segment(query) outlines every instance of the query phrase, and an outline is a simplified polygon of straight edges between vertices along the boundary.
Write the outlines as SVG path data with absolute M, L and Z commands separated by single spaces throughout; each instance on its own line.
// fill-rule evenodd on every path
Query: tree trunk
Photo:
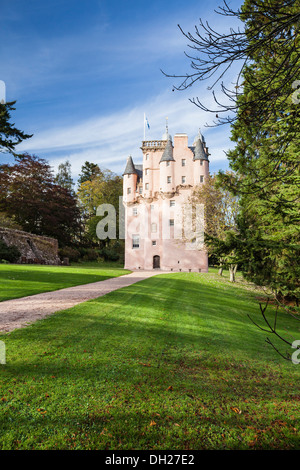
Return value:
M 235 282 L 235 276 L 237 268 L 237 265 L 230 264 L 229 267 L 230 278 L 230 282 Z
M 219 267 L 218 275 L 222 276 L 223 270 L 223 266 L 221 261 Z

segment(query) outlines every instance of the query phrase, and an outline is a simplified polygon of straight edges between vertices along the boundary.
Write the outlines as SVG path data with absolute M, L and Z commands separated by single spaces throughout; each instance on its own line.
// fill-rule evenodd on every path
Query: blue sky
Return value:
M 142 154 L 140 148 L 144 130 L 143 116 L 145 112 L 151 128 L 146 133 L 146 139 L 160 139 L 164 132 L 166 116 L 168 120 L 170 134 L 184 132 L 188 134 L 190 146 L 200 127 L 206 139 L 211 155 L 211 173 L 228 167 L 224 151 L 232 147 L 229 126 L 205 129 L 205 124 L 213 122 L 214 116 L 203 112 L 188 100 L 198 96 L 207 103 L 212 102 L 211 92 L 207 90 L 209 83 L 205 82 L 183 92 L 172 91 L 173 84 L 179 85 L 179 80 L 167 78 L 161 73 L 161 69 L 170 74 L 185 74 L 190 68 L 189 60 L 184 56 L 188 42 L 178 29 L 178 24 L 187 32 L 193 33 L 200 16 L 220 31 L 228 30 L 230 26 L 235 26 L 230 19 L 218 16 L 212 11 L 221 4 L 223 0 L 197 0 L 164 2 L 156 0 L 89 0 L 85 2 L 72 0 L 0 0 L 0 58 L 1 62 L 0 77 L 6 84 L 6 101 L 17 100 L 16 109 L 12 118 L 17 127 L 35 136 L 19 146 L 19 150 L 25 151 L 47 159 L 56 171 L 58 164 L 68 159 L 72 166 L 73 176 L 75 180 L 84 161 L 94 162 L 119 174 L 124 170 L 127 156 L 131 155 L 136 163 L 140 163 Z M 235 8 L 242 4 L 239 0 L 227 2 Z M 6 162 L 10 158 L 2 154 L 0 158 Z

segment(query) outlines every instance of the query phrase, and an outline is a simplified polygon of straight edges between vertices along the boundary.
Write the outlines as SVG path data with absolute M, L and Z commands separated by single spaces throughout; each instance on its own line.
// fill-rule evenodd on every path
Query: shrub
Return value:
M 72 247 L 66 246 L 60 249 L 59 250 L 59 255 L 61 259 L 64 258 L 69 258 L 69 261 L 72 262 L 76 262 L 79 260 L 80 256 L 80 252 L 76 249 Z
M 91 248 L 89 249 L 87 249 L 83 257 L 81 258 L 85 261 L 93 261 L 97 260 L 97 259 L 99 255 L 97 251 L 95 249 Z
M 0 258 L 3 262 L 3 260 L 13 263 L 17 261 L 20 258 L 21 254 L 17 247 L 13 245 L 12 246 L 8 246 L 3 240 L 0 240 Z

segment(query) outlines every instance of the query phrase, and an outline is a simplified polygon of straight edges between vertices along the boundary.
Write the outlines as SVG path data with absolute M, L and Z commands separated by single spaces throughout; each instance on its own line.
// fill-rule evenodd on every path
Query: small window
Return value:
M 200 160 L 200 165 L 203 166 L 203 160 Z
M 139 189 L 139 194 L 142 194 L 142 186 L 140 186 Z
M 166 164 L 166 166 L 169 166 L 170 165 L 170 161 L 167 161 Z
M 181 162 L 182 166 L 186 166 L 186 159 L 182 159 Z
M 131 188 L 127 188 L 127 194 L 131 194 Z
M 154 205 L 150 205 L 150 209 L 153 210 L 154 210 Z
M 156 233 L 157 231 L 157 224 L 156 223 L 152 223 L 151 226 L 151 231 L 152 233 Z
M 145 169 L 145 175 L 148 175 L 149 170 L 147 169 Z
M 153 241 L 152 242 L 152 246 L 156 246 L 157 242 L 155 240 Z
M 132 238 L 132 248 L 134 249 L 139 248 L 140 244 L 139 246 L 139 235 L 133 235 Z
M 131 176 L 131 174 L 128 174 L 127 177 L 130 178 Z
M 204 181 L 204 177 L 202 174 L 200 177 L 200 183 L 203 183 Z
M 184 176 L 182 176 L 182 184 L 185 184 L 186 182 L 186 177 Z
M 169 219 L 169 224 L 170 226 L 174 226 L 174 219 Z
M 146 154 L 146 155 L 145 159 L 148 160 L 149 160 L 149 154 Z
M 148 190 L 149 190 L 149 183 L 146 183 L 145 185 L 145 189 Z
M 137 216 L 138 214 L 138 210 L 135 206 L 132 210 L 132 214 L 133 216 Z
M 168 184 L 171 183 L 172 179 L 171 180 L 171 176 L 168 176 L 167 178 L 167 182 Z
M 174 207 L 175 205 L 175 200 L 170 200 L 170 207 Z

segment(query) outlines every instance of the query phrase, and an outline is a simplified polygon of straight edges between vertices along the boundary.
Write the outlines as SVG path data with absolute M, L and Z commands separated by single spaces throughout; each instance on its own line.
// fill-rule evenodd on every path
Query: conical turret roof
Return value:
M 173 148 L 172 143 L 170 139 L 167 139 L 167 143 L 165 149 L 161 158 L 160 163 L 164 161 L 175 161 L 173 157 Z
M 204 146 L 202 141 L 200 137 L 198 137 L 198 138 L 194 144 L 194 156 L 193 160 L 208 160 L 208 157 L 204 149 Z
M 123 175 L 130 174 L 137 174 L 137 172 L 136 170 L 131 156 L 130 155 L 127 159 L 127 162 L 126 167 L 124 171 Z

